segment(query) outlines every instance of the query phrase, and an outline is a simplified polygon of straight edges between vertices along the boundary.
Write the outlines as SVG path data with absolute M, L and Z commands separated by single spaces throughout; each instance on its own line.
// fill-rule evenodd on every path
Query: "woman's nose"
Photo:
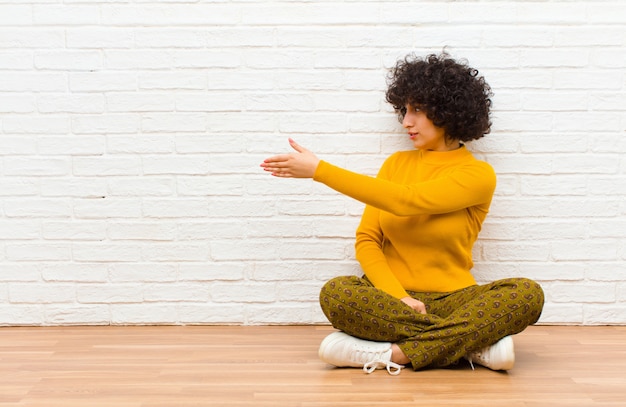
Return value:
M 404 116 L 402 122 L 402 124 L 404 128 L 408 128 L 412 126 L 413 124 L 413 120 L 412 116 L 408 111 Z

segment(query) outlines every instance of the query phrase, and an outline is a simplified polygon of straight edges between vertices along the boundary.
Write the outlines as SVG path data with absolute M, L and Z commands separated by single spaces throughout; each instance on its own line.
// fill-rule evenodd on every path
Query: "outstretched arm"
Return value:
M 315 154 L 296 143 L 293 139 L 289 138 L 289 143 L 296 152 L 294 153 L 277 155 L 264 160 L 261 166 L 265 171 L 269 172 L 274 176 L 286 178 L 312 178 L 320 161 Z

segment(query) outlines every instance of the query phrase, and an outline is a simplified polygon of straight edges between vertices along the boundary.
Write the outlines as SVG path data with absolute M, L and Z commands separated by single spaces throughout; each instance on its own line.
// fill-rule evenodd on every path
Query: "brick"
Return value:
M 602 325 L 613 324 L 617 325 L 622 324 L 624 312 L 626 314 L 626 304 L 585 304 L 583 308 L 583 313 L 584 317 L 583 324 L 588 325 Z
M 551 244 L 552 257 L 557 261 L 599 261 L 609 259 L 616 259 L 618 251 L 619 244 L 617 239 L 605 239 L 595 239 L 592 241 L 583 241 L 579 240 L 571 241 L 558 241 Z
M 105 219 L 110 217 L 115 218 L 136 218 L 141 216 L 141 200 L 132 198 L 117 198 L 101 197 L 103 198 L 77 200 L 73 206 L 73 215 L 79 219 Z
M 561 304 L 563 303 L 556 304 L 548 302 L 544 306 L 539 323 L 550 324 L 584 324 L 583 305 L 575 303 L 569 304 Z
M 78 134 L 108 134 L 135 133 L 139 130 L 140 120 L 138 116 L 131 114 L 105 114 L 101 115 L 88 115 L 76 116 L 70 120 L 73 133 Z
M 220 281 L 236 281 L 243 280 L 246 274 L 246 270 L 251 267 L 241 262 L 213 262 L 209 264 L 201 263 L 183 263 L 179 265 L 179 280 L 182 281 L 209 282 Z
M 554 46 L 559 47 L 586 46 L 590 47 L 609 46 L 619 46 L 620 44 L 618 39 L 620 35 L 621 29 L 617 27 L 606 26 L 599 30 L 597 26 L 589 27 L 563 27 L 556 31 L 554 38 Z
M 14 197 L 25 196 L 33 196 L 39 194 L 39 180 L 30 178 L 14 177 L 4 177 L 0 179 L 0 196 Z
M 450 15 L 450 9 L 447 4 L 438 2 L 432 2 L 420 4 L 417 8 L 410 2 L 406 2 L 383 3 L 380 9 L 381 19 L 390 23 L 407 24 L 415 24 L 418 20 L 425 25 L 434 23 L 439 24 L 449 21 Z M 398 12 L 401 8 L 402 12 Z
M 247 95 L 245 102 L 246 109 L 256 111 L 282 111 L 286 112 L 301 111 L 306 112 L 314 109 L 314 101 L 309 95 L 300 93 L 294 94 L 275 93 L 271 94 L 265 93 Z M 234 106 L 227 96 L 225 100 L 226 108 L 230 105 Z M 223 99 L 218 96 L 216 99 Z
M 172 242 L 168 243 L 150 244 L 141 248 L 142 257 L 144 260 L 157 262 L 164 261 L 169 261 L 184 262 L 189 261 L 193 262 L 210 260 L 210 245 L 206 243 L 180 242 Z
M 64 30 L 62 28 L 56 29 L 51 28 L 29 27 L 22 27 L 18 29 L 12 28 L 4 28 L 0 29 L 0 48 L 34 49 L 43 48 L 41 49 L 52 48 L 63 48 L 65 44 Z M 3 23 L 1 27 L 7 27 Z M 22 6 L 26 8 L 31 6 Z
M 108 265 L 101 263 L 96 263 L 90 264 L 88 263 L 74 264 L 45 263 L 39 266 L 42 279 L 47 282 L 62 282 L 73 283 L 77 282 L 88 283 L 105 283 L 108 279 Z
M 20 136 L 3 136 L 0 140 L 0 155 L 20 155 L 29 156 L 37 154 L 37 135 L 27 136 L 22 135 Z M 21 161 L 25 163 L 27 161 Z
M 320 289 L 322 285 L 320 282 L 305 283 L 297 282 L 287 282 L 285 283 L 278 283 L 277 288 L 277 297 L 278 301 L 295 302 L 314 302 L 318 301 Z
M 150 90 L 152 89 L 187 90 L 197 90 L 206 89 L 208 85 L 208 79 L 206 74 L 202 72 L 198 72 L 193 70 L 185 71 L 180 68 L 173 72 L 142 72 L 137 75 L 138 79 L 138 88 Z
M 196 304 L 188 304 L 184 303 L 178 306 L 180 322 L 184 324 L 246 324 L 244 308 L 239 305 L 217 304 L 212 303 Z
M 207 123 L 206 116 L 202 114 L 188 113 L 164 113 L 166 112 L 160 114 L 154 113 L 143 115 L 141 121 L 141 129 L 145 132 L 149 133 L 154 132 L 192 132 L 205 131 L 207 127 Z
M 270 324 L 274 323 L 309 324 L 313 323 L 311 313 L 312 313 L 311 306 L 307 304 L 301 304 L 297 303 L 293 304 L 278 303 L 276 304 L 255 304 L 254 307 L 250 306 L 246 307 L 246 324 Z
M 21 5 L 16 5 L 0 4 L 0 25 L 5 26 L 25 26 L 29 25 L 33 23 L 33 15 L 32 6 L 27 4 Z
M 276 284 L 267 282 L 259 283 L 246 282 L 244 283 L 239 282 L 235 283 L 218 282 L 210 285 L 210 294 L 211 300 L 217 303 L 226 303 L 233 302 L 245 304 L 250 303 L 270 303 L 276 301 Z
M 148 175 L 181 174 L 179 175 L 207 175 L 209 172 L 209 168 L 212 163 L 208 156 L 200 155 L 175 155 L 171 156 L 162 155 L 143 158 L 142 164 L 143 174 Z
M 598 260 L 600 261 L 591 261 L 585 262 L 585 278 L 590 281 L 609 282 L 618 282 L 618 301 L 623 301 L 624 291 L 623 293 L 624 284 L 623 282 L 626 278 L 626 271 L 623 267 L 623 263 L 621 262 Z
M 16 282 L 41 283 L 41 266 L 37 263 L 11 263 L 7 262 L 3 264 L 2 273 L 0 273 L 0 282 L 4 283 L 9 282 Z M 4 291 L 6 291 L 7 285 L 3 283 Z
M 133 29 L 127 28 L 97 28 L 93 26 L 84 27 L 67 27 L 65 32 L 67 45 L 68 48 L 87 48 L 91 49 L 96 48 L 132 48 L 135 43 Z M 66 26 L 70 24 L 62 24 Z
M 174 302 L 178 303 L 191 302 L 207 302 L 209 295 L 209 291 L 208 287 L 202 285 L 194 284 L 168 283 L 152 283 L 148 284 L 144 284 L 144 301 L 149 302 Z
M 104 176 L 127 175 L 139 175 L 141 171 L 141 166 L 140 159 L 135 156 L 121 156 L 101 156 L 75 157 L 72 163 L 72 171 L 74 175 L 81 176 Z
M 100 241 L 106 239 L 107 235 L 107 225 L 102 222 L 74 222 L 43 221 L 41 227 L 42 232 L 42 237 L 47 240 L 65 240 L 88 241 Z
M 243 149 L 240 140 L 236 138 L 220 137 L 209 137 L 205 135 L 182 134 L 176 136 L 174 140 L 175 148 L 176 152 L 183 154 L 187 154 L 210 153 L 214 154 L 219 153 L 241 153 Z
M 268 86 L 275 82 L 277 89 L 297 90 L 309 90 L 313 91 L 324 90 L 335 90 L 341 86 L 349 90 L 358 90 L 356 83 L 361 88 L 365 87 L 371 89 L 370 80 L 374 77 L 380 80 L 380 74 L 374 75 L 368 73 L 356 72 L 346 79 L 341 72 L 335 71 L 323 71 L 313 72 L 306 70 L 302 71 L 290 70 L 286 70 L 271 76 L 271 81 L 263 80 L 262 73 L 256 72 L 247 79 L 243 77 L 239 86 L 243 86 L 248 81 L 260 81 L 260 86 Z M 354 80 L 355 86 L 349 86 L 349 80 L 353 78 L 353 75 L 357 77 Z M 219 75 L 226 80 L 231 78 L 224 75 Z M 365 75 L 367 80 L 363 80 Z M 246 85 L 248 86 L 254 89 L 251 85 Z
M 2 128 L 6 133 L 21 134 L 43 134 L 47 135 L 54 134 L 67 134 L 71 126 L 69 120 L 65 117 L 56 116 L 52 117 L 34 117 L 10 116 L 3 119 L 2 124 Z
M 358 24 L 372 24 L 377 22 L 378 9 L 378 5 L 365 3 L 340 3 L 328 4 L 324 3 L 284 4 L 275 4 L 271 5 L 253 6 L 242 9 L 242 22 L 247 25 L 296 25 L 319 24 L 335 25 Z
M 105 151 L 106 139 L 102 136 L 94 135 L 92 136 L 43 136 L 38 139 L 39 153 L 43 155 L 102 155 Z
M 56 94 L 52 95 L 43 95 L 38 97 L 37 104 L 39 112 L 46 113 L 103 113 L 105 109 L 105 103 L 104 98 L 100 95 L 77 95 Z
M 4 213 L 7 217 L 34 218 L 67 218 L 71 216 L 71 206 L 69 200 L 65 197 L 61 198 L 37 198 L 30 199 L 26 198 L 8 199 L 4 200 Z
M 29 95 L 0 95 L 0 113 L 30 113 L 35 112 L 36 100 L 35 96 Z
M 106 144 L 107 152 L 115 154 L 126 153 L 148 154 L 169 153 L 174 152 L 174 142 L 170 136 L 162 134 L 151 134 L 149 135 L 136 135 L 132 136 L 126 135 L 111 135 L 106 138 L 107 142 Z
M 28 325 L 40 325 L 44 323 L 43 307 L 40 305 L 30 305 L 13 304 L 9 305 L 0 305 L 0 325 L 5 326 Z
M 119 50 L 113 49 L 104 51 L 104 65 L 107 69 L 116 70 L 167 69 L 174 66 L 174 60 L 171 52 L 164 52 L 161 50 Z
M 36 304 L 40 303 L 44 304 L 51 303 L 65 303 L 74 302 L 76 298 L 76 291 L 74 285 L 70 284 L 37 284 L 9 283 L 9 301 L 12 303 L 27 303 Z
M 37 4 L 33 6 L 33 19 L 35 24 L 44 26 L 49 25 L 59 25 L 63 26 L 74 25 L 91 25 L 100 23 L 100 7 L 97 5 L 89 5 L 85 4 L 79 5 L 69 5 Z
M 239 174 L 252 173 L 259 173 L 259 166 L 262 161 L 261 157 L 254 159 L 246 155 L 217 154 L 211 156 L 206 160 L 210 167 L 210 174 L 221 174 L 225 175 L 230 174 L 234 171 Z
M 72 257 L 74 261 L 81 262 L 135 262 L 141 260 L 141 248 L 139 244 L 120 243 L 98 242 L 77 242 L 72 244 Z
M 301 114 L 297 115 L 289 113 L 289 114 L 280 115 L 278 127 L 281 132 L 290 133 L 330 133 L 343 132 L 348 130 L 348 122 L 346 114 Z
M 276 259 L 280 250 L 276 245 L 272 245 L 269 240 L 250 239 L 242 240 L 227 240 L 212 241 L 210 244 L 210 258 L 214 261 L 254 261 Z
M 224 51 L 209 51 L 203 50 L 200 54 L 196 51 L 180 50 L 171 51 L 173 66 L 177 68 L 205 68 L 209 69 L 222 68 L 234 68 L 242 66 L 242 57 L 239 53 Z
M 239 111 L 244 110 L 244 101 L 241 95 L 237 93 L 218 93 L 212 92 L 208 94 L 204 93 L 200 94 L 178 94 L 173 100 L 178 111 L 185 112 L 209 112 L 232 111 Z M 254 97 L 246 97 L 246 105 L 250 106 Z
M 111 112 L 156 112 L 161 111 L 168 112 L 174 110 L 175 102 L 171 95 L 166 94 L 142 93 L 135 92 L 133 93 L 109 93 L 106 97 L 106 102 L 107 110 Z
M 551 252 L 550 246 L 545 244 L 545 243 L 517 241 L 515 242 L 502 242 L 487 244 L 483 249 L 485 259 L 489 261 L 541 261 L 545 262 L 550 260 Z
M 116 72 L 110 71 L 94 72 L 71 72 L 69 75 L 69 86 L 72 91 L 85 92 L 123 91 L 135 90 L 137 86 L 137 74 L 129 71 L 120 71 Z
M 103 65 L 103 61 L 101 53 L 97 51 L 86 50 L 84 51 L 65 50 L 63 51 L 35 51 L 34 64 L 36 69 L 49 70 L 77 71 L 94 70 L 102 69 Z
M 572 195 L 583 196 L 587 194 L 587 180 L 577 175 L 550 175 L 544 176 L 538 175 L 536 176 L 521 176 L 521 194 L 526 195 L 550 196 L 551 195 Z
M 179 218 L 183 216 L 186 218 L 203 218 L 209 215 L 208 205 L 206 200 L 194 199 L 182 199 L 178 198 L 174 199 L 143 199 L 142 212 L 144 217 L 149 218 L 157 218 L 162 220 L 164 218 Z
M 274 46 L 277 37 L 279 42 L 283 34 L 278 27 L 274 30 L 269 30 L 264 27 L 241 26 L 239 27 L 228 27 L 210 28 L 206 30 L 207 36 L 207 46 L 213 48 L 230 48 L 247 47 Z M 303 45 L 301 42 L 299 45 Z
M 175 324 L 179 322 L 179 314 L 178 309 L 170 304 L 152 303 L 150 304 L 114 304 L 110 305 L 111 323 L 120 325 L 135 324 Z
M 240 19 L 239 6 L 218 4 L 179 4 L 171 3 L 161 4 L 148 4 L 131 5 L 123 4 L 106 4 L 102 6 L 102 21 L 105 25 L 118 26 L 183 26 L 187 25 L 194 26 L 231 25 L 238 23 Z
M 115 264 L 108 266 L 108 271 L 109 280 L 114 283 L 135 283 L 139 284 L 147 282 L 174 282 L 177 278 L 177 266 L 172 264 L 160 263 L 149 263 L 144 263 L 120 264 Z
M 578 69 L 579 70 L 564 69 L 560 69 L 559 74 L 554 76 L 554 87 L 558 90 L 567 90 L 571 89 L 578 90 L 612 90 L 616 91 L 620 89 L 623 78 L 623 71 L 606 69 L 600 70 Z
M 157 29 L 148 28 L 144 29 L 136 29 L 134 35 L 134 44 L 139 48 L 203 48 L 207 43 L 207 35 L 205 31 L 196 28 L 180 29 Z
M 172 222 L 161 222 L 156 223 L 150 222 L 109 222 L 106 229 L 106 234 L 111 241 L 124 240 L 146 240 L 151 242 L 160 241 L 171 241 L 175 239 L 176 233 L 176 224 Z
M 616 298 L 616 287 L 615 283 L 605 282 L 607 283 L 586 283 L 582 286 L 573 282 L 563 283 L 558 282 L 551 285 L 548 291 L 548 298 L 557 303 L 572 302 L 581 303 L 585 305 L 589 303 L 613 303 Z
M 129 177 L 122 177 L 109 179 L 109 195 L 119 197 L 144 197 L 167 196 L 172 196 L 175 190 L 174 179 L 163 177 L 145 177 L 141 178 Z
M 104 304 L 103 305 L 87 306 L 46 306 L 44 312 L 44 324 L 49 325 L 108 325 L 111 319 L 108 305 Z
M 205 222 L 199 221 L 195 222 L 185 221 L 178 222 L 178 240 L 200 240 L 209 238 L 230 239 L 244 239 L 248 237 L 249 233 L 244 222 L 228 220 L 214 220 Z

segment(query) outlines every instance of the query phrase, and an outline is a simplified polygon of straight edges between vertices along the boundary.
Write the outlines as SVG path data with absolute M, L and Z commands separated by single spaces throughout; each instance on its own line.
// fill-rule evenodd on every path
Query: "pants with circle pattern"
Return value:
M 424 302 L 428 314 L 421 314 L 398 299 L 373 286 L 366 277 L 344 276 L 331 279 L 321 288 L 320 301 L 323 312 L 335 328 L 353 336 L 367 340 L 391 342 L 397 344 L 411 362 L 413 368 L 444 367 L 456 362 L 468 353 L 493 344 L 504 337 L 519 333 L 539 319 L 544 303 L 544 292 L 538 283 L 524 278 L 510 278 L 483 285 L 474 285 L 454 292 L 438 293 L 408 292 L 412 297 Z

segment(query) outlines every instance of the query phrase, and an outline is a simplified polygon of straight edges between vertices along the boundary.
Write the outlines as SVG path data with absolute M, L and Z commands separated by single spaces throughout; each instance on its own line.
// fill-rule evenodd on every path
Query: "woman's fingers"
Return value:
M 268 164 L 285 162 L 289 160 L 290 156 L 291 155 L 285 154 L 280 154 L 282 155 L 278 155 L 270 157 L 264 160 L 263 164 Z
M 296 141 L 290 138 L 288 139 L 289 143 L 293 149 L 300 153 L 307 151 L 304 147 L 300 146 Z

